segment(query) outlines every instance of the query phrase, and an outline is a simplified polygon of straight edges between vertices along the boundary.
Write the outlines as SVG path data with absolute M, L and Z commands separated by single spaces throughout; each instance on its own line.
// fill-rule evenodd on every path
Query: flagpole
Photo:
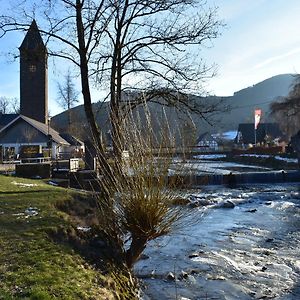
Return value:
M 256 148 L 257 138 L 257 129 L 259 122 L 260 124 L 261 113 L 261 109 L 255 109 L 254 112 L 254 144 Z

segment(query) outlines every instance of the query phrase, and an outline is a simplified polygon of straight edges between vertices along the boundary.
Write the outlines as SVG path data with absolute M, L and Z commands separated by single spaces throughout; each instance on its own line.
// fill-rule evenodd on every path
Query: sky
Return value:
M 220 96 L 230 96 L 237 91 L 279 74 L 292 73 L 300 73 L 300 31 L 300 0 L 207 0 L 208 6 L 217 7 L 219 17 L 226 25 L 221 30 L 221 36 L 214 40 L 210 46 L 202 50 L 202 56 L 207 63 L 217 65 L 217 76 L 206 81 L 205 88 L 209 94 Z M 22 41 L 24 35 L 19 33 L 0 40 L 0 96 L 13 97 L 19 98 L 19 60 L 12 61 L 7 55 L 8 51 L 16 52 Z M 57 82 L 59 78 L 59 65 L 49 63 L 49 109 L 52 116 L 63 110 L 56 103 L 57 93 Z M 98 101 L 102 96 L 94 89 L 93 94 Z
M 213 42 L 213 47 L 206 52 L 207 56 L 218 65 L 218 75 L 209 82 L 207 86 L 208 90 L 213 94 L 220 96 L 232 95 L 234 92 L 257 83 L 268 78 L 279 74 L 292 73 L 300 73 L 300 35 L 298 31 L 300 30 L 300 1 L 296 0 L 211 0 L 209 3 L 218 7 L 220 18 L 224 20 L 226 26 L 222 31 L 222 36 Z

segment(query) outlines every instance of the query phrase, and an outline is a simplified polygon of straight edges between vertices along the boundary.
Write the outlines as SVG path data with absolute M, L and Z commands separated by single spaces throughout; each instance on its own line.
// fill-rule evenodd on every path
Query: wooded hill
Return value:
M 213 133 L 231 130 L 236 130 L 239 123 L 253 122 L 253 114 L 255 108 L 261 108 L 263 113 L 262 121 L 266 121 L 271 122 L 272 120 L 269 114 L 269 110 L 270 103 L 279 97 L 286 96 L 290 90 L 295 78 L 295 74 L 283 74 L 269 78 L 250 87 L 235 92 L 233 96 L 221 97 L 223 96 L 216 96 L 200 97 L 192 95 L 190 97 L 201 102 L 212 101 L 216 102 L 222 99 L 225 106 L 230 106 L 229 112 L 223 112 L 210 117 L 211 125 L 204 121 L 196 114 L 191 115 L 195 125 L 197 135 L 208 131 Z M 174 108 L 167 107 L 163 113 L 161 105 L 150 103 L 149 108 L 153 116 L 154 126 L 162 126 L 161 118 L 165 113 L 168 117 L 170 127 L 186 131 L 192 128 L 191 123 L 182 113 L 178 113 Z M 82 135 L 84 131 L 86 121 L 83 104 L 71 109 L 73 133 Z M 108 110 L 108 103 L 94 103 L 93 108 L 100 128 L 104 128 L 104 132 L 109 131 Z M 62 132 L 68 127 L 68 122 L 67 113 L 66 111 L 53 117 L 51 125 Z

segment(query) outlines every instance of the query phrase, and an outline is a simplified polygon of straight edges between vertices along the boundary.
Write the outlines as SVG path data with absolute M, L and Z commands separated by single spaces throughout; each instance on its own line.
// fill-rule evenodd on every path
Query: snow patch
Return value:
M 291 163 L 296 163 L 299 161 L 296 159 L 288 158 L 284 157 L 277 156 L 273 157 L 277 160 L 286 161 L 284 162 Z
M 35 187 L 39 186 L 38 184 L 30 183 L 23 183 L 14 181 L 12 182 L 11 183 L 11 184 L 16 185 L 22 187 Z
M 194 158 L 199 159 L 214 159 L 225 158 L 226 156 L 226 154 L 200 154 L 202 155 L 198 155 L 194 156 Z
M 83 226 L 77 226 L 77 230 L 84 232 L 87 232 L 91 230 L 91 227 Z

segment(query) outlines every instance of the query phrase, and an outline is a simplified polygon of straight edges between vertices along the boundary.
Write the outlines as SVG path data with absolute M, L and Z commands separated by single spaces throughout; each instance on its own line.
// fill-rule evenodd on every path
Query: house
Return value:
M 62 152 L 71 145 L 56 131 L 46 124 L 40 122 L 22 115 L 16 115 L 15 118 L 0 129 L 0 145 L 1 151 L 0 155 L 3 161 L 34 157 L 49 156 L 52 158 L 57 158 L 60 152 Z
M 255 131 L 254 127 L 254 123 L 243 123 L 239 124 L 237 134 L 235 138 L 235 144 L 244 146 L 258 144 L 263 145 L 274 144 L 278 143 L 278 140 L 282 138 L 283 135 L 277 123 L 260 123 Z
M 207 132 L 204 133 L 200 135 L 199 136 L 196 142 L 196 146 L 199 150 L 206 151 L 217 151 L 219 150 L 219 146 L 217 141 L 215 137 Z
M 85 146 L 84 142 L 81 141 L 75 137 L 68 133 L 60 133 L 59 135 L 66 141 L 69 143 L 69 146 L 63 146 L 62 150 L 59 154 L 60 159 L 61 158 L 65 158 L 67 159 L 71 157 L 75 157 L 79 158 L 83 157 L 83 156 L 85 152 Z

